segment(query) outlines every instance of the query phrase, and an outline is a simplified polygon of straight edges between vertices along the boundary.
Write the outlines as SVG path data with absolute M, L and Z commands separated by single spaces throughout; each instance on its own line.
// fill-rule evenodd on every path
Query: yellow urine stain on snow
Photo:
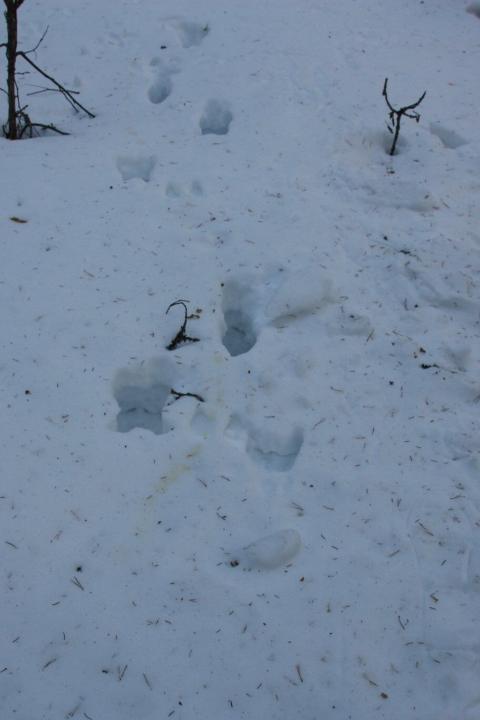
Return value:
M 154 486 L 152 494 L 147 497 L 146 502 L 150 503 L 156 499 L 159 494 L 164 494 L 169 486 L 175 482 L 184 474 L 192 468 L 184 463 L 176 463 L 168 470 L 167 474 L 161 476 L 160 478 Z
M 186 456 L 187 459 L 193 458 L 201 452 L 202 447 L 200 444 L 196 444 L 190 451 Z
M 157 508 L 159 496 L 165 494 L 170 486 L 177 481 L 184 475 L 191 471 L 191 465 L 182 462 L 172 464 L 167 473 L 162 475 L 155 483 L 150 494 L 145 498 L 140 518 L 136 525 L 136 533 L 140 535 L 144 534 L 156 524 Z M 202 447 L 200 444 L 196 444 L 187 452 L 185 458 L 190 459 L 201 453 Z
M 174 463 L 164 476 L 163 474 L 154 486 L 152 494 L 147 497 L 147 501 L 151 502 L 160 494 L 164 494 L 170 485 L 177 481 L 181 476 L 187 473 L 191 470 L 191 466 L 184 463 Z M 185 459 L 189 460 L 199 455 L 202 449 L 202 444 L 195 444 L 185 455 Z

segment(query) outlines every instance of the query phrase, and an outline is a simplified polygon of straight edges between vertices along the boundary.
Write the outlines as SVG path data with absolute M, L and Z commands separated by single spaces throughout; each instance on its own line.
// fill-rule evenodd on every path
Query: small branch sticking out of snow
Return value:
M 166 314 L 168 314 L 169 310 L 173 307 L 177 305 L 183 306 L 184 310 L 184 320 L 179 330 L 175 336 L 169 344 L 166 349 L 170 351 L 174 350 L 180 345 L 186 343 L 191 343 L 198 342 L 199 338 L 190 337 L 186 334 L 186 330 L 188 318 L 188 312 L 186 304 L 187 301 L 181 300 L 177 300 L 169 305 L 167 309 Z
M 426 90 L 417 101 L 409 105 L 397 109 L 392 106 L 388 97 L 387 88 L 388 82 L 388 78 L 385 78 L 382 94 L 386 102 L 389 109 L 389 117 L 392 125 L 387 125 L 388 129 L 394 136 L 392 144 L 389 153 L 392 157 L 395 153 L 396 146 L 399 135 L 401 119 L 404 116 L 414 120 L 418 123 L 421 115 L 413 110 L 420 105 L 426 95 Z

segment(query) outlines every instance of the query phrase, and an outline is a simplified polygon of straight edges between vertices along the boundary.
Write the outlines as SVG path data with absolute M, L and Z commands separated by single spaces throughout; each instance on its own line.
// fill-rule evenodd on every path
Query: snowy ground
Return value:
M 31 48 L 50 25 L 36 62 L 81 93 L 80 100 L 98 115 L 94 120 L 74 115 L 59 95 L 43 94 L 28 98 L 33 119 L 53 123 L 72 134 L 12 143 L 2 139 L 0 297 L 3 321 L 0 364 L 2 416 L 0 509 L 2 594 L 0 657 L 0 707 L 4 720 L 136 720 L 233 718 L 300 720 L 480 720 L 480 204 L 479 86 L 480 4 L 453 0 L 295 0 L 161 0 L 26 1 L 19 14 L 22 47 Z M 398 156 L 389 157 L 382 88 L 386 76 L 394 104 L 411 103 L 427 89 L 419 123 L 404 119 Z M 200 341 L 165 350 L 183 321 L 178 299 L 189 300 L 188 333 Z M 26 93 L 37 80 L 32 74 L 22 80 Z M 201 396 L 175 399 L 170 390 Z

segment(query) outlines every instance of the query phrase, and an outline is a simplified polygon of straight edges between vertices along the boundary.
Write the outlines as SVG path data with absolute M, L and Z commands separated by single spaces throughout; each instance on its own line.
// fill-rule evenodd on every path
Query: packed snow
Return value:
M 200 720 L 213 718 L 291 720 L 480 720 L 480 142 L 478 128 L 480 45 L 480 3 L 463 1 L 247 0 L 102 0 L 26 0 L 19 11 L 20 48 L 34 49 L 47 26 L 50 30 L 30 58 L 72 90 L 96 118 L 75 112 L 59 93 L 39 92 L 48 82 L 33 72 L 18 79 L 31 118 L 69 132 L 13 142 L 2 138 L 0 299 L 3 317 L 0 364 L 2 415 L 0 508 L 2 593 L 0 660 L 0 713 L 2 720 Z M 381 91 L 387 76 L 390 102 L 402 108 L 426 93 L 416 120 L 403 117 L 396 155 L 389 156 L 388 109 Z M 2 123 L 6 118 L 6 95 L 0 94 Z

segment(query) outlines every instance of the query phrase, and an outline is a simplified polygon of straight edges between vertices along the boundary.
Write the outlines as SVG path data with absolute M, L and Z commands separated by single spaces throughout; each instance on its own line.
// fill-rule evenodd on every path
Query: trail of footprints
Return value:
M 165 356 L 142 363 L 134 368 L 125 368 L 117 371 L 113 384 L 113 394 L 119 408 L 114 428 L 119 432 L 126 433 L 136 428 L 144 429 L 158 435 L 168 432 L 173 429 L 164 414 L 172 394 L 172 387 L 180 381 L 178 367 Z M 235 446 L 255 464 L 266 471 L 283 473 L 292 469 L 303 445 L 304 435 L 302 427 L 294 427 L 286 431 L 263 426 L 236 413 L 230 417 L 224 430 L 224 438 Z M 222 338 L 223 345 L 232 357 L 247 353 L 256 345 L 257 331 L 255 320 L 256 296 L 247 283 L 232 281 L 224 286 L 222 306 L 225 328 Z M 291 561 L 301 551 L 302 541 L 297 529 L 288 528 L 278 530 L 228 554 L 230 567 L 241 565 L 244 570 L 269 571 L 280 567 Z M 199 403 L 190 423 L 193 430 L 206 435 L 216 421 L 209 415 L 208 404 Z
M 199 119 L 198 125 L 201 135 L 227 135 L 234 117 L 229 103 L 225 99 L 211 98 L 206 101 Z M 171 96 L 174 90 L 173 76 L 181 70 L 174 64 L 169 64 L 158 56 L 151 59 L 150 66 L 153 77 L 147 91 L 147 98 L 153 105 L 161 105 Z M 127 182 L 133 179 L 140 179 L 147 183 L 151 180 L 156 163 L 156 158 L 152 156 L 135 156 L 119 156 L 116 161 L 117 168 L 123 181 Z M 167 22 L 167 26 L 175 32 L 178 41 L 183 49 L 188 49 L 200 45 L 210 31 L 208 24 L 201 24 L 186 20 L 172 19 Z M 167 50 L 169 46 L 163 45 L 161 50 Z
M 172 430 L 164 415 L 171 399 L 171 388 L 181 381 L 175 368 L 166 357 L 142 363 L 135 368 L 126 368 L 118 371 L 113 382 L 113 393 L 119 408 L 115 425 L 115 430 L 126 433 L 136 428 L 146 429 L 158 435 Z M 261 426 L 253 420 L 235 412 L 228 420 L 224 432 L 225 439 L 245 453 L 254 464 L 268 471 L 286 472 L 292 469 L 303 445 L 304 436 L 302 427 L 295 427 L 288 430 Z M 251 285 L 247 281 L 233 280 L 224 285 L 222 306 L 224 331 L 220 339 L 231 358 L 250 352 L 256 344 L 260 329 L 257 317 L 258 299 Z M 194 414 L 191 426 L 201 433 L 209 423 L 207 406 L 202 404 Z
M 335 300 L 330 282 L 315 271 L 316 283 L 306 283 L 305 288 L 299 288 L 299 274 L 285 275 L 281 270 L 261 283 L 252 278 L 231 279 L 223 284 L 222 301 L 221 305 L 223 322 L 218 335 L 225 349 L 232 358 L 247 354 L 255 348 L 264 326 L 281 328 L 311 315 Z M 167 408 L 172 404 L 171 389 L 182 385 L 179 367 L 166 356 L 141 363 L 138 367 L 121 369 L 117 372 L 113 384 L 113 393 L 119 408 L 114 429 L 124 434 L 138 427 L 158 435 L 174 430 Z M 304 444 L 304 429 L 299 426 L 288 427 L 274 419 L 262 422 L 257 418 L 235 412 L 223 419 L 223 438 L 264 472 L 272 474 L 285 474 L 293 469 Z M 240 565 L 244 571 L 272 571 L 292 561 L 302 548 L 302 539 L 297 529 L 283 527 L 255 540 L 245 547 L 239 547 L 228 553 L 226 565 L 233 567 Z M 208 438 L 217 423 L 215 410 L 205 397 L 206 403 L 198 402 L 189 426 L 199 434 Z M 304 269 L 301 274 L 303 280 L 310 270 Z M 350 333 L 358 334 L 355 326 Z
M 424 588 L 427 645 L 451 653 L 475 643 L 469 634 L 476 607 L 472 605 L 472 597 L 477 601 L 480 590 L 480 566 L 472 549 L 470 521 L 466 514 L 451 516 L 451 510 L 437 510 L 425 512 L 425 522 L 414 521 L 410 529 L 410 538 Z M 138 367 L 119 370 L 114 378 L 113 393 L 119 408 L 114 428 L 123 434 L 140 427 L 157 435 L 171 431 L 171 425 L 165 417 L 176 375 L 176 369 L 163 359 L 142 363 Z M 281 432 L 260 426 L 252 419 L 233 413 L 224 430 L 225 439 L 247 455 L 251 462 L 269 472 L 288 473 L 294 466 L 304 441 L 303 429 L 299 427 Z M 257 343 L 261 329 L 256 311 L 258 300 L 250 283 L 234 280 L 225 284 L 222 301 L 223 322 L 222 344 L 232 358 L 249 353 Z M 238 556 L 245 566 L 272 569 L 293 558 L 301 546 L 301 538 L 295 530 L 282 530 L 257 541 L 239 551 Z M 293 277 L 297 298 L 296 307 L 290 307 L 288 287 L 277 295 L 266 314 L 266 319 L 273 327 L 282 328 L 333 301 L 331 288 L 328 281 L 320 282 L 321 291 L 316 298 L 307 297 L 298 301 L 298 287 L 310 287 Z M 146 93 L 150 104 L 161 106 L 175 93 L 173 77 L 180 69 L 155 56 L 150 63 L 152 78 Z M 198 123 L 201 135 L 227 135 L 234 117 L 230 105 L 224 99 L 212 98 L 206 101 Z M 157 160 L 151 155 L 117 157 L 116 165 L 124 182 L 136 178 L 150 182 Z M 199 46 L 210 32 L 208 26 L 186 20 L 169 21 L 183 50 Z M 344 314 L 343 307 L 330 332 L 336 333 L 339 326 L 345 335 L 368 335 L 372 328 L 367 317 Z M 455 150 L 466 144 L 466 140 L 440 123 L 431 123 L 429 128 L 447 150 Z M 212 423 L 207 412 L 200 404 L 192 419 L 191 427 L 201 432 Z M 425 297 L 431 307 L 450 306 L 448 293 L 432 293 L 435 297 Z M 178 197 L 182 191 L 171 182 L 167 187 L 167 195 Z M 480 3 L 474 2 L 466 10 L 480 18 Z M 456 295 L 450 302 L 457 311 L 461 301 Z M 201 186 L 193 183 L 191 193 L 202 194 Z M 418 277 L 409 278 L 418 287 Z M 423 284 L 424 293 L 428 295 L 429 287 Z M 451 562 L 445 563 L 447 553 Z
M 315 269 L 315 283 L 306 282 L 306 290 L 299 287 L 299 274 L 293 273 L 284 277 L 281 271 L 263 284 L 251 278 L 232 279 L 224 283 L 221 304 L 223 320 L 220 338 L 224 347 L 232 358 L 247 354 L 254 349 L 264 326 L 283 328 L 315 313 L 336 300 L 329 278 L 322 278 Z M 163 416 L 170 402 L 170 389 L 181 381 L 166 358 L 143 363 L 135 369 L 130 368 L 118 371 L 113 384 L 113 393 L 119 407 L 115 428 L 120 432 L 128 432 L 135 428 L 142 428 L 160 435 L 172 429 Z M 224 431 L 224 438 L 245 453 L 254 464 L 269 471 L 286 472 L 292 469 L 303 445 L 304 436 L 302 427 L 294 427 L 289 430 L 269 423 L 263 426 L 237 412 L 228 419 Z M 369 334 L 371 325 L 361 316 L 348 315 L 348 323 L 343 318 L 344 310 L 333 310 L 339 316 L 337 324 L 346 335 Z M 192 420 L 191 426 L 201 433 L 209 426 L 208 403 L 200 405 Z M 309 270 L 305 268 L 300 277 L 308 281 Z

